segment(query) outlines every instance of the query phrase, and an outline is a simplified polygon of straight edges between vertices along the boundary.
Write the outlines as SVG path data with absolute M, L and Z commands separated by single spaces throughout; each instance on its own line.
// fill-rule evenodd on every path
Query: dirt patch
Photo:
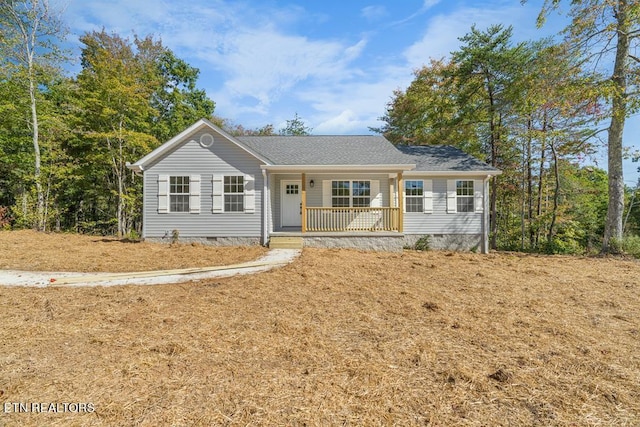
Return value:
M 260 246 L 240 247 L 215 247 L 198 244 L 167 244 L 120 240 L 115 238 L 72 234 L 40 233 L 28 230 L 21 231 L 0 231 L 0 269 L 31 271 L 117 272 L 124 272 L 158 270 L 225 265 L 254 260 L 266 253 L 266 249 Z
M 230 425 L 430 425 L 632 426 L 640 423 L 640 263 L 622 260 L 497 254 L 484 255 L 437 252 L 374 253 L 348 250 L 306 249 L 293 264 L 261 274 L 176 285 L 105 288 L 0 288 L 0 402 L 89 402 L 96 406 L 94 413 L 9 413 L 1 415 L 5 425 Z

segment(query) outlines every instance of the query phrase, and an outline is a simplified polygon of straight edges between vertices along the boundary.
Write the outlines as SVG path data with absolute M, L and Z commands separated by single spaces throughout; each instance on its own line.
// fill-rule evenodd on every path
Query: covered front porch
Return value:
M 276 236 L 282 233 L 294 233 L 311 237 L 323 237 L 328 234 L 334 237 L 344 237 L 362 233 L 379 237 L 390 233 L 401 234 L 403 230 L 403 213 L 401 207 L 403 182 L 402 171 L 368 167 L 366 171 L 343 170 L 328 170 L 324 168 L 316 167 L 304 172 L 284 170 L 268 171 L 268 190 L 270 211 L 271 215 L 270 220 L 269 234 Z

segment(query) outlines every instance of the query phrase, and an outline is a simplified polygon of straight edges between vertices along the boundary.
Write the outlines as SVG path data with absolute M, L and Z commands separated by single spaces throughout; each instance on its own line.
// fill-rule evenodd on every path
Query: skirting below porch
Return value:
M 302 238 L 304 247 L 328 248 L 354 248 L 364 250 L 379 251 L 402 252 L 405 242 L 405 238 L 404 234 L 396 232 L 307 232 L 303 233 L 299 231 L 279 231 L 271 233 L 271 237 L 298 237 Z
M 302 247 L 329 248 L 352 248 L 364 250 L 399 252 L 406 248 L 413 248 L 417 240 L 425 235 L 406 234 L 395 232 L 308 232 L 302 233 L 299 228 L 292 227 L 271 233 L 271 237 L 288 237 L 302 239 Z M 428 235 L 430 250 L 481 251 L 482 235 L 478 234 L 438 234 Z

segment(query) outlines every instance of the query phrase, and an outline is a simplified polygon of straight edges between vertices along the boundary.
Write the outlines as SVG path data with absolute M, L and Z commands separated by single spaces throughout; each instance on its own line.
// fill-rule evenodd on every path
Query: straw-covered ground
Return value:
M 113 426 L 262 425 L 595 426 L 640 426 L 640 264 L 636 261 L 596 258 L 552 257 L 504 253 L 486 254 L 408 251 L 399 254 L 338 250 L 307 249 L 290 265 L 261 274 L 174 285 L 79 288 L 0 288 L 0 401 L 3 405 L 0 423 L 8 426 L 41 425 Z M 46 413 L 20 412 L 20 401 L 26 409 L 48 409 Z M 121 247 L 116 243 L 107 243 L 103 250 Z M 138 250 L 157 250 L 145 245 Z
M 0 269 L 31 271 L 121 272 L 174 269 L 194 267 L 202 267 L 233 264 L 253 260 L 266 253 L 266 249 L 258 246 L 230 248 L 219 248 L 197 244 L 158 244 L 137 241 L 119 240 L 113 237 L 91 236 L 67 233 L 63 234 L 48 233 L 39 233 L 29 230 L 20 231 L 0 231 Z

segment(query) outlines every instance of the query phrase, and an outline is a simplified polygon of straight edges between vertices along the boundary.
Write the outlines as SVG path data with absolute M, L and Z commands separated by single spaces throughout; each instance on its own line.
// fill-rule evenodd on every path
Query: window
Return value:
M 371 190 L 371 186 L 370 181 L 353 181 L 352 186 L 352 207 L 369 207 L 370 203 Z
M 252 214 L 256 212 L 255 203 L 255 179 L 253 175 L 231 175 L 213 174 L 212 179 L 212 213 L 219 214 L 230 212 L 234 213 L 241 212 Z
M 350 207 L 350 181 L 332 181 L 332 207 Z
M 299 188 L 298 184 L 286 184 L 286 186 L 285 190 L 286 194 L 290 194 L 295 195 L 299 194 Z
M 224 176 L 224 212 L 244 212 L 244 176 Z
M 187 176 L 171 176 L 169 186 L 170 212 L 190 212 L 189 196 L 190 192 L 189 185 L 190 187 L 190 178 Z
M 331 181 L 331 207 L 369 207 L 371 202 L 371 181 L 351 181 L 346 180 L 342 181 Z
M 421 180 L 406 180 L 405 183 L 405 196 L 406 212 L 423 212 L 424 210 L 423 200 L 424 194 L 424 182 Z
M 474 180 L 456 180 L 456 206 L 457 212 L 474 212 Z

